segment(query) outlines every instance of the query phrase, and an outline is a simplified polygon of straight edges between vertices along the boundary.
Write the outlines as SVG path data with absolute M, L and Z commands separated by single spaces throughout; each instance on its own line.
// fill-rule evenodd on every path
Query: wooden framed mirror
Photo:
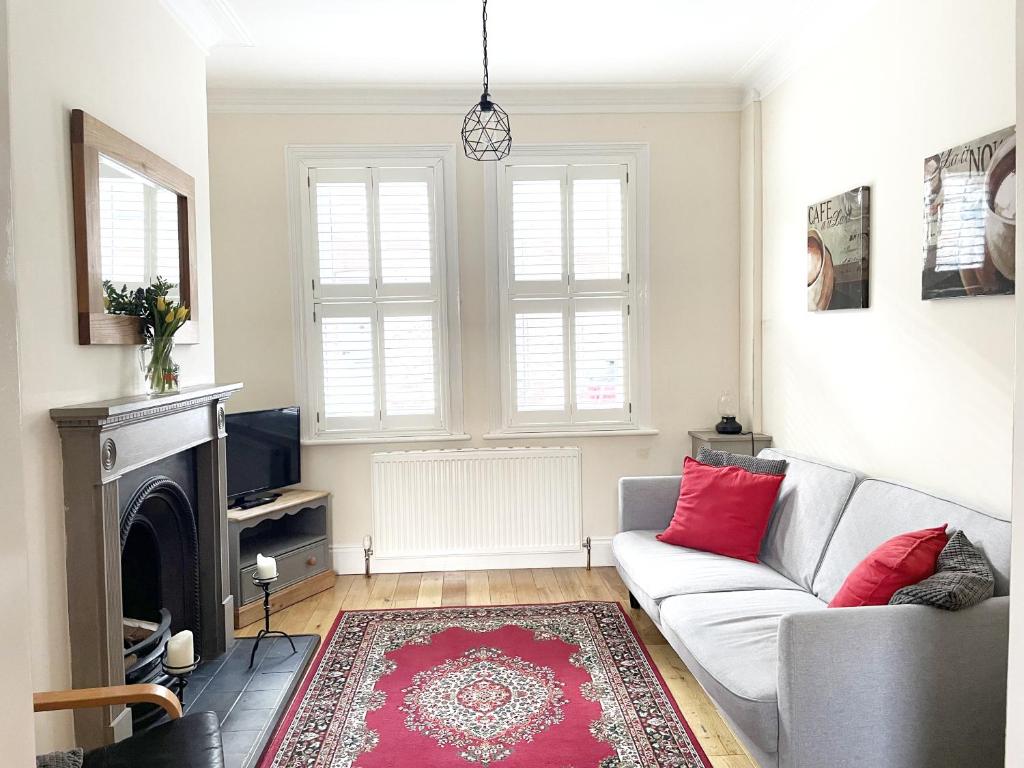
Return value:
M 140 344 L 144 342 L 139 318 L 105 311 L 103 281 L 108 280 L 117 287 L 144 288 L 161 277 L 176 285 L 171 295 L 190 310 L 189 319 L 175 335 L 175 343 L 198 343 L 198 278 L 196 266 L 195 181 L 190 175 L 88 114 L 76 108 L 71 114 L 72 187 L 74 212 L 79 344 Z

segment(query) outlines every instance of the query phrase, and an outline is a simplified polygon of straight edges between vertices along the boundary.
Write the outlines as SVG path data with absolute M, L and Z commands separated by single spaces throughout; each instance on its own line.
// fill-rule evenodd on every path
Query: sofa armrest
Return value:
M 779 768 L 808 768 L 882 765 L 918 768 L 937 766 L 1002 766 L 1005 725 L 1009 598 L 992 598 L 973 608 L 955 612 L 910 605 L 833 609 L 785 615 L 779 625 L 778 703 L 779 709 Z
M 620 531 L 639 530 L 664 530 L 672 518 L 679 493 L 681 476 L 669 476 L 626 477 L 619 479 L 619 515 Z

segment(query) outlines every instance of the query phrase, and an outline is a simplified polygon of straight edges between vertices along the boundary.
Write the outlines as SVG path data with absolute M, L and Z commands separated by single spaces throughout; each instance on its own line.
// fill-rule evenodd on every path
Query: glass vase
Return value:
M 140 349 L 140 364 L 150 395 L 161 395 L 179 392 L 179 366 L 174 361 L 172 356 L 174 345 L 173 337 L 156 337 L 147 341 L 145 345 Z

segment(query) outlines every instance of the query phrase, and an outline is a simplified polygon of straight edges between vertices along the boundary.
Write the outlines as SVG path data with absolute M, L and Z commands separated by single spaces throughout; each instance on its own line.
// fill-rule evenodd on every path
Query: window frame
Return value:
M 639 435 L 658 434 L 650 419 L 649 271 L 649 145 L 645 143 L 575 144 L 514 145 L 509 157 L 485 168 L 485 241 L 487 276 L 488 338 L 494 341 L 487 368 L 492 392 L 500 392 L 500 398 L 494 398 L 490 411 L 490 429 L 485 438 Z M 511 216 L 509 169 L 518 166 L 586 166 L 591 165 L 621 165 L 626 167 L 626 271 L 628 278 L 625 295 L 630 307 L 627 334 L 627 403 L 631 405 L 625 421 L 589 421 L 525 419 L 514 410 L 514 363 L 512 358 L 515 294 L 509 285 L 513 267 L 509 252 Z M 619 292 L 594 284 L 589 291 L 567 291 L 567 302 L 618 298 Z M 566 311 L 565 329 L 573 332 L 572 308 Z M 541 292 L 536 294 L 538 301 L 561 300 L 559 292 L 542 299 Z M 569 381 L 565 381 L 568 396 L 576 398 Z M 575 409 L 574 403 L 567 402 L 567 413 Z M 567 361 L 565 371 L 574 376 Z M 572 285 L 569 265 L 565 271 Z
M 461 368 L 461 344 L 454 144 L 424 145 L 290 145 L 285 148 L 293 297 L 294 363 L 295 386 L 301 409 L 301 436 L 303 444 L 342 444 L 462 440 L 470 439 L 463 431 L 463 394 Z M 372 303 L 375 308 L 384 306 L 376 300 L 396 302 L 403 300 L 399 292 L 379 291 L 361 295 L 346 295 L 345 291 L 318 293 L 319 265 L 313 217 L 311 172 L 377 169 L 373 173 L 404 168 L 432 168 L 433 176 L 434 237 L 436 252 L 437 350 L 436 387 L 441 426 L 419 427 L 400 417 L 389 427 L 385 416 L 379 426 L 341 429 L 330 427 L 323 413 L 323 381 L 318 320 L 314 313 L 318 305 Z M 382 382 L 377 382 L 375 396 L 379 402 L 383 395 Z M 374 326 L 375 344 L 383 326 L 381 321 Z M 423 293 L 408 299 L 424 300 Z

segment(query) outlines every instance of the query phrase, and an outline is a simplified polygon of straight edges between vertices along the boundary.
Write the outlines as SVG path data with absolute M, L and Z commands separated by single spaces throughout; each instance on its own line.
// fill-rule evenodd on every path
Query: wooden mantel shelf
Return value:
M 225 399 L 242 387 L 242 383 L 196 385 L 182 388 L 178 393 L 158 396 L 136 395 L 50 409 L 51 419 L 61 426 L 102 425 L 138 421 L 180 410 L 187 410 L 205 405 L 214 400 Z

